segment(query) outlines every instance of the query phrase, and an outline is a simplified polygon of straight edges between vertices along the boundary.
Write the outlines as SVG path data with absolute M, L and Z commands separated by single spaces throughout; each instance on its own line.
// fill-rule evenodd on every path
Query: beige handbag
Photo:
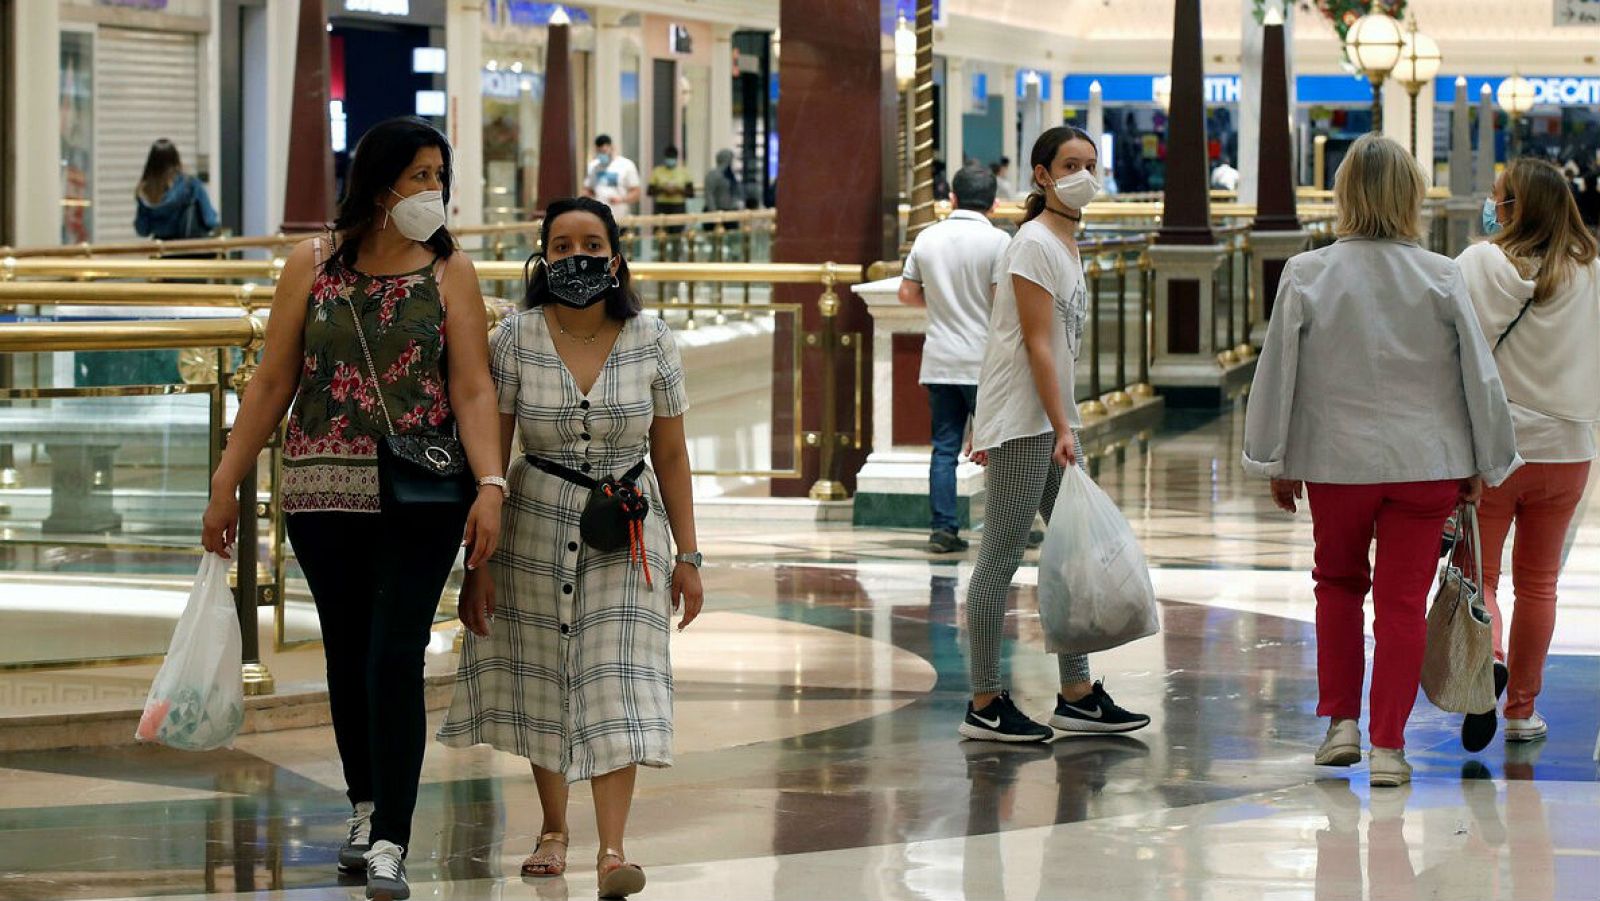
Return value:
M 1491 618 L 1481 594 L 1482 562 L 1476 509 L 1469 504 L 1460 508 L 1458 532 L 1461 542 L 1470 542 L 1470 554 L 1473 566 L 1470 579 L 1462 567 L 1467 549 L 1458 545 L 1443 569 L 1440 584 L 1427 615 L 1427 642 L 1421 678 L 1421 684 L 1429 700 L 1442 710 L 1467 714 L 1488 713 L 1496 707 L 1493 672 L 1493 647 Z

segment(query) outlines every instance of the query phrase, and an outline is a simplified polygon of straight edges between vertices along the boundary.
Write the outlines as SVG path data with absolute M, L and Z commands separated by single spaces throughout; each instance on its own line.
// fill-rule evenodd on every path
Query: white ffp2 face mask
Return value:
M 429 190 L 409 196 L 405 196 L 389 210 L 389 214 L 400 233 L 409 239 L 420 242 L 428 240 L 446 223 L 446 214 L 441 191 Z M 396 196 L 402 196 L 392 189 Z
M 1100 193 L 1101 185 L 1092 172 L 1083 169 L 1063 177 L 1056 182 L 1054 188 L 1057 198 L 1069 209 L 1080 211 Z

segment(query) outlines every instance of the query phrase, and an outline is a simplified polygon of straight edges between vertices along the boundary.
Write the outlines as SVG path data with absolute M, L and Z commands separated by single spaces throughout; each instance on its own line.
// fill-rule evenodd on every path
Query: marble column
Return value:
M 731 149 L 736 145 L 733 120 L 732 45 L 731 41 L 733 29 L 727 26 L 714 26 L 714 38 L 710 68 L 709 143 L 709 155 L 714 161 L 716 153 L 723 149 Z M 695 173 L 697 177 L 704 173 Z
M 550 24 L 548 30 L 545 64 L 544 99 L 541 113 L 539 170 L 536 208 L 541 211 L 554 201 L 572 196 L 578 188 L 578 176 L 574 128 L 570 41 L 571 26 L 567 24 Z
M 283 232 L 318 230 L 325 227 L 333 215 L 333 172 L 329 112 L 329 59 L 326 16 L 324 0 L 300 0 L 296 31 L 295 84 L 288 138 L 289 144 L 287 171 L 295 175 L 285 183 Z
M 1011 163 L 1006 182 L 1000 186 L 1001 193 L 1008 196 L 1018 193 L 1019 186 L 1029 185 L 1033 176 L 1027 155 L 1032 146 L 1019 147 L 1017 136 L 1019 109 L 1017 89 L 1017 68 L 1013 66 L 1000 66 L 1000 92 L 1002 100 L 1002 108 L 1000 144 L 1002 156 L 1009 158 Z
M 1479 204 L 1474 202 L 1469 98 L 1466 77 L 1458 77 L 1454 82 L 1449 168 L 1451 198 L 1447 205 L 1449 221 L 1449 252 L 1456 255 L 1470 243 Z
M 953 179 L 955 173 L 961 170 L 965 154 L 963 127 L 964 114 L 969 88 L 964 60 L 946 58 L 946 69 L 945 88 L 942 98 L 944 103 L 943 122 L 945 130 L 943 148 L 947 177 Z
M 595 49 L 591 57 L 592 73 L 590 88 L 593 106 L 591 119 L 595 134 L 580 136 L 587 151 L 596 135 L 605 134 L 611 136 L 622 154 L 642 163 L 641 148 L 626 147 L 622 130 L 622 96 L 621 92 L 622 62 L 626 36 L 619 20 L 620 13 L 609 10 L 597 10 L 592 18 L 594 23 Z
M 1172 88 L 1168 125 L 1166 179 L 1163 203 L 1163 224 L 1149 253 L 1155 272 L 1153 382 L 1175 405 L 1212 405 L 1221 398 L 1227 373 L 1218 362 L 1219 349 L 1213 339 L 1216 316 L 1215 275 L 1226 253 L 1211 230 L 1204 88 L 1204 68 L 1200 0 L 1176 0 L 1171 60 Z
M 447 55 L 448 136 L 453 150 L 453 176 L 449 214 L 453 223 L 479 224 L 484 222 L 484 191 L 482 67 L 483 0 L 451 0 L 447 13 L 446 41 Z M 481 239 L 472 238 L 469 247 Z
M 775 262 L 861 264 L 894 258 L 896 237 L 895 172 L 896 95 L 893 53 L 894 9 L 853 0 L 783 0 L 780 9 L 783 102 L 778 105 L 778 132 L 785 137 L 779 164 Z M 859 386 L 853 373 L 856 349 L 871 341 L 872 323 L 860 299 L 843 288 L 828 294 L 817 285 L 784 285 L 775 291 L 777 301 L 804 305 L 801 327 L 807 332 L 798 386 L 786 350 L 792 343 L 793 317 L 779 316 L 773 377 L 774 446 L 788 445 L 797 428 L 809 438 L 800 463 L 802 478 L 773 481 L 773 493 L 780 496 L 805 496 L 820 479 L 849 493 L 872 440 L 869 411 L 872 401 L 870 354 L 862 353 L 864 369 Z M 853 431 L 858 393 L 864 433 L 823 453 L 826 412 L 831 407 L 839 436 Z M 785 417 L 797 389 L 802 395 L 802 421 L 794 424 Z M 829 363 L 836 377 L 831 387 L 824 383 Z M 822 472 L 827 457 L 832 471 Z
M 1110 160 L 1104 158 L 1103 148 L 1104 122 L 1103 88 L 1097 80 L 1090 83 L 1086 120 L 1086 130 L 1094 141 L 1097 151 L 1101 156 L 1101 169 L 1108 169 Z
M 1257 160 L 1254 180 L 1247 174 L 1244 182 L 1252 182 L 1257 210 L 1251 233 L 1252 283 L 1255 289 L 1250 300 L 1250 319 L 1256 333 L 1246 332 L 1247 345 L 1235 349 L 1236 355 L 1250 356 L 1249 343 L 1260 339 L 1270 317 L 1286 260 L 1305 249 L 1309 236 L 1298 221 L 1294 180 L 1287 58 L 1287 36 L 1281 13 L 1273 7 L 1262 30 L 1260 54 L 1258 142 L 1251 155 Z
M 12 121 L 0 123 L 13 136 L 12 184 L 7 186 L 11 207 L 12 243 L 17 246 L 57 245 L 62 241 L 62 194 L 60 12 L 58 3 L 25 1 L 13 5 L 13 58 L 0 60 L 0 65 L 11 66 L 10 80 Z
M 1479 103 L 1478 142 L 1474 185 L 1476 193 L 1486 197 L 1492 192 L 1495 179 L 1496 145 L 1495 129 L 1496 111 L 1493 93 L 1486 83 L 1481 89 Z
M 1238 158 L 1234 164 L 1244 176 L 1239 183 L 1239 202 L 1247 204 L 1255 204 L 1257 186 L 1251 175 L 1257 168 L 1260 149 L 1260 123 L 1266 119 L 1261 109 L 1264 54 L 1265 26 L 1257 21 L 1254 4 L 1243 2 L 1240 6 L 1242 35 L 1241 52 L 1240 97 L 1238 123 Z M 1293 47 L 1292 17 L 1285 18 L 1278 0 L 1267 0 L 1268 7 L 1283 24 L 1279 26 L 1284 36 L 1286 81 L 1288 85 L 1289 109 L 1294 109 L 1294 90 L 1293 61 L 1290 55 Z

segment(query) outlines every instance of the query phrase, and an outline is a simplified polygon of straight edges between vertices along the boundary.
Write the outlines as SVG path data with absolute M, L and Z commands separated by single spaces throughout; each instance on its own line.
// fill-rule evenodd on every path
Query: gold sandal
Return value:
M 642 891 L 646 882 L 644 871 L 638 865 L 627 862 L 621 853 L 612 849 L 607 849 L 597 858 L 597 869 L 599 877 L 599 897 L 609 899 L 624 898 L 629 895 Z M 604 864 L 608 858 L 614 858 L 616 862 L 609 870 Z
M 521 866 L 521 875 L 528 877 L 556 877 L 564 874 L 566 866 L 566 854 L 568 847 L 568 835 L 559 831 L 541 834 L 534 850 L 524 861 Z M 560 853 L 545 850 L 546 844 L 559 844 L 561 848 Z

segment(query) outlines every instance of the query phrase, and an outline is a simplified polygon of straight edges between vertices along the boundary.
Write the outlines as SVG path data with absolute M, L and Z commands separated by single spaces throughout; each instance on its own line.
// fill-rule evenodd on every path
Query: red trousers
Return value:
M 1369 588 L 1373 594 L 1376 646 L 1370 695 L 1370 739 L 1373 747 L 1404 748 L 1404 730 L 1417 696 L 1426 641 L 1426 608 L 1436 577 L 1443 524 L 1457 504 L 1462 485 L 1459 480 L 1363 485 L 1308 484 L 1307 494 L 1313 518 L 1319 717 L 1359 719 L 1365 663 L 1364 604 Z M 1374 538 L 1377 544 L 1375 562 L 1368 563 Z
M 1484 594 L 1493 618 L 1496 657 L 1507 663 L 1509 674 L 1505 710 L 1506 719 L 1527 719 L 1534 711 L 1534 701 L 1542 686 L 1542 675 L 1556 619 L 1556 589 L 1566 532 L 1587 483 L 1590 463 L 1529 463 L 1518 469 L 1500 487 L 1486 490 L 1479 512 L 1484 570 Z M 1504 619 L 1497 598 L 1504 544 L 1513 521 L 1517 529 L 1512 555 L 1512 572 L 1515 591 L 1515 613 L 1511 620 L 1509 649 L 1504 642 Z

